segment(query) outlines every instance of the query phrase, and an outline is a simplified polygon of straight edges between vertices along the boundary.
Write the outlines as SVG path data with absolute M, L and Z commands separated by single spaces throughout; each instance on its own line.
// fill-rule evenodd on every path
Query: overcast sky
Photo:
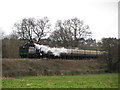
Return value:
M 90 29 L 93 34 L 92 33 L 92 38 L 99 40 L 104 37 L 118 37 L 118 1 L 120 0 L 0 0 L 0 27 L 6 34 L 10 34 L 10 33 L 12 30 L 13 24 L 23 18 L 36 17 L 42 18 L 45 16 L 47 16 L 50 20 L 51 24 L 54 25 L 57 20 L 63 20 L 72 18 L 76 17 L 85 22 L 85 24 L 89 25 L 90 27 Z

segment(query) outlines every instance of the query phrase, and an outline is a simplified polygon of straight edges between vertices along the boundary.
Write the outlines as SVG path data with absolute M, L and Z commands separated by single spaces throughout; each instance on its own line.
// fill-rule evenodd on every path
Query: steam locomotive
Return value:
M 92 49 L 65 49 L 64 47 L 63 51 L 59 51 L 63 49 L 60 48 L 48 48 L 50 47 L 46 46 L 47 51 L 46 53 L 45 48 L 41 47 L 37 48 L 39 47 L 36 47 L 36 44 L 28 42 L 29 43 L 26 43 L 23 45 L 19 47 L 19 54 L 21 58 L 54 58 L 69 59 L 74 59 L 89 58 L 97 58 L 105 53 L 106 52 L 102 50 Z M 57 52 L 58 54 L 58 55 L 56 54 Z M 39 46 L 38 43 L 37 45 Z M 53 49 L 54 49 L 54 53 L 53 50 Z

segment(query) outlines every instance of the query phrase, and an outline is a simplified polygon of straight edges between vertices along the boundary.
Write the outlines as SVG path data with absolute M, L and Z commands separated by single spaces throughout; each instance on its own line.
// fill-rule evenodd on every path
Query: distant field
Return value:
M 3 88 L 117 88 L 118 86 L 118 74 L 87 74 L 85 75 L 66 76 L 26 76 L 22 77 L 10 78 L 3 78 L 2 84 Z

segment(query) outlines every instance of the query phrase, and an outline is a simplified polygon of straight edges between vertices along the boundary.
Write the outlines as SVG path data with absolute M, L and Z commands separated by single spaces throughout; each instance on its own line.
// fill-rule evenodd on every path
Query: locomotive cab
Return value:
M 19 53 L 21 58 L 32 58 L 39 57 L 39 50 L 36 49 L 34 43 L 33 43 L 27 42 L 29 43 L 26 43 L 22 46 L 19 47 Z

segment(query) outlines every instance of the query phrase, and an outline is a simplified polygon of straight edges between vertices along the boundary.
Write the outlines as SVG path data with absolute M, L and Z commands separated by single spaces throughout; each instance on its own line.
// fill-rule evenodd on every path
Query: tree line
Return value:
M 65 21 L 59 20 L 57 21 L 53 30 L 51 32 L 51 27 L 50 20 L 46 17 L 45 17 L 41 19 L 31 18 L 25 18 L 14 24 L 14 28 L 13 33 L 17 35 L 14 36 L 17 36 L 18 39 L 26 40 L 30 41 L 34 41 L 40 44 L 42 39 L 47 39 L 45 38 L 50 39 L 48 40 L 52 42 L 57 46 L 66 46 L 66 47 L 68 46 L 77 47 L 78 45 L 77 41 L 80 41 L 82 38 L 83 40 L 90 37 L 91 35 L 92 34 L 88 25 L 85 25 L 83 21 L 78 19 L 79 18 L 75 18 L 64 20 Z

